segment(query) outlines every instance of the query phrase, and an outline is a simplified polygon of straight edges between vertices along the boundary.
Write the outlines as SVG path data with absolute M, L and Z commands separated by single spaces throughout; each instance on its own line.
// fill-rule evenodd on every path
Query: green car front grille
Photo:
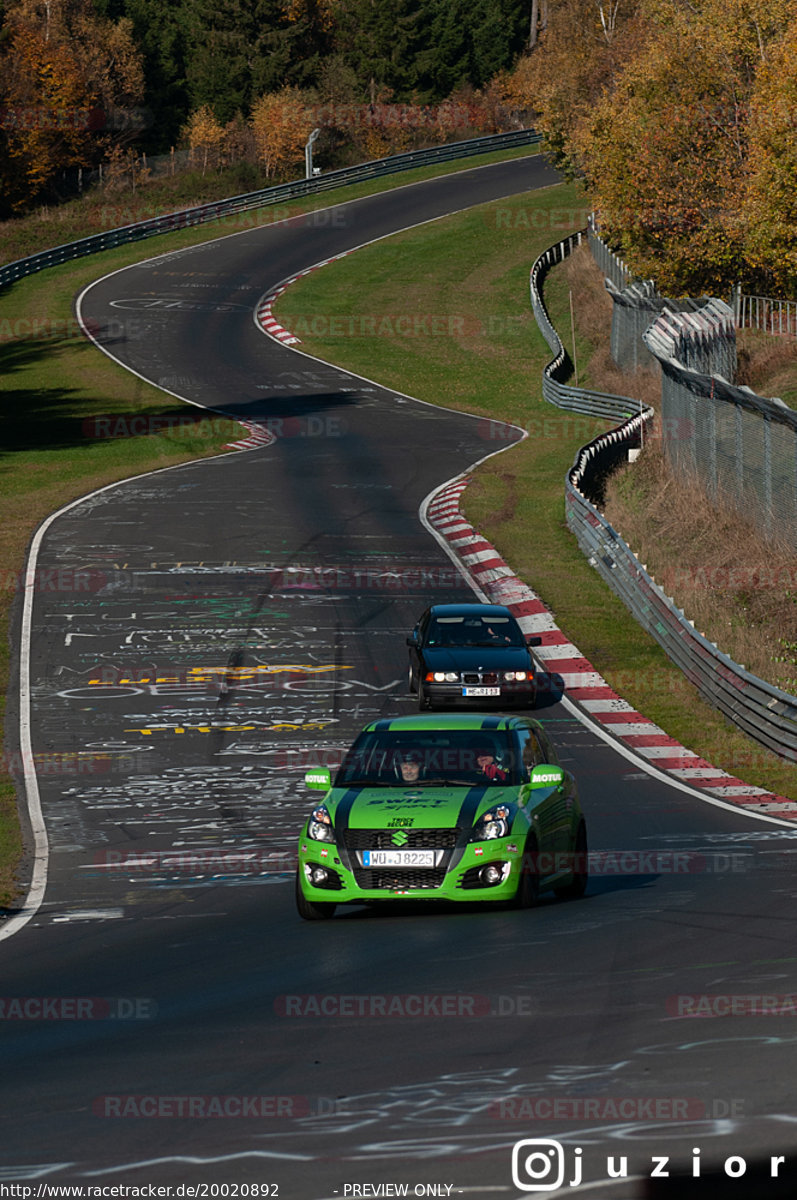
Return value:
M 349 851 L 390 849 L 398 844 L 407 849 L 453 849 L 457 842 L 459 832 L 458 828 L 426 829 L 416 829 L 404 828 L 400 830 L 404 836 L 399 844 L 395 838 L 397 829 L 355 829 L 347 828 L 340 836 L 343 844 Z
M 446 867 L 430 869 L 405 869 L 365 868 L 354 866 L 354 874 L 358 887 L 365 890 L 401 891 L 419 889 L 428 890 L 438 888 L 443 884 L 446 876 Z

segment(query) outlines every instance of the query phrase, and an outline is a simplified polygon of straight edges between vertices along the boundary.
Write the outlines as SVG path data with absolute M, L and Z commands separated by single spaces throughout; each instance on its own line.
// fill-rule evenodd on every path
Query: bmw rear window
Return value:
M 475 646 L 497 648 L 495 649 L 525 647 L 526 640 L 515 619 L 510 616 L 497 616 L 477 615 L 473 616 L 455 615 L 434 618 L 430 624 L 426 645 L 443 647 L 458 646 Z

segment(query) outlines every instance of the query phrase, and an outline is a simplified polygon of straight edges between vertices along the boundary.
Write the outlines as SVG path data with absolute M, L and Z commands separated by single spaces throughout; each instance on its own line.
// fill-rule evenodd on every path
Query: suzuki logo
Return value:
M 397 829 L 392 835 L 391 840 L 393 844 L 398 847 L 405 845 L 408 839 L 408 835 L 406 831 L 402 829 Z

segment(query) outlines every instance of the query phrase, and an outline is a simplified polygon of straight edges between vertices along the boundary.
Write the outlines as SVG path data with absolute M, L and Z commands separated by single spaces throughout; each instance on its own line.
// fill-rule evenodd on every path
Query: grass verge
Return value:
M 244 432 L 239 424 L 202 421 L 200 410 L 182 404 L 124 370 L 84 339 L 73 317 L 73 299 L 84 286 L 108 272 L 155 255 L 429 178 L 530 154 L 527 148 L 429 166 L 324 193 L 311 199 L 270 206 L 67 263 L 22 280 L 0 292 L 0 501 L 4 517 L 0 532 L 0 625 L 8 630 L 12 604 L 20 588 L 27 544 L 41 521 L 64 504 L 95 489 L 130 476 L 217 453 Z M 137 202 L 146 206 L 143 211 L 127 204 L 108 224 L 91 227 L 90 208 L 77 202 L 47 218 L 18 223 L 17 242 L 3 226 L 5 261 L 109 227 L 154 216 L 151 199 L 139 194 Z M 5 755 L 0 764 L 0 911 L 11 906 L 19 893 L 22 844 L 15 789 L 9 771 L 20 768 L 9 738 L 2 737 Z M 96 418 L 114 414 L 170 418 L 197 415 L 197 423 L 149 435 L 103 440 L 86 435 Z M 14 649 L 8 636 L 0 640 L 0 719 L 5 730 L 5 704 Z M 218 198 L 210 186 L 196 201 Z
M 576 227 L 585 201 L 574 186 L 562 185 L 468 211 L 392 237 L 298 281 L 280 299 L 275 309 L 283 325 L 292 330 L 295 320 L 307 319 L 307 328 L 329 328 L 331 315 L 353 318 L 336 323 L 341 336 L 302 336 L 302 349 L 419 398 L 525 426 L 531 435 L 521 444 L 481 466 L 465 495 L 466 514 L 554 612 L 560 625 L 616 690 L 673 736 L 711 762 L 751 783 L 797 797 L 797 772 L 742 734 L 704 701 L 588 565 L 565 524 L 563 479 L 579 446 L 607 426 L 599 421 L 555 411 L 541 399 L 540 374 L 550 355 L 530 313 L 527 272 L 538 253 Z M 563 334 L 570 329 L 570 286 L 553 278 L 545 296 L 555 325 Z M 576 347 L 582 386 L 592 384 L 590 325 L 581 319 L 576 295 Z M 401 332 L 395 314 L 437 316 L 438 334 L 411 336 Z M 368 322 L 358 321 L 366 295 Z
M 203 176 L 199 171 L 179 173 L 174 177 L 161 177 L 137 188 L 95 188 L 81 197 L 55 207 L 45 207 L 26 217 L 0 222 L 1 263 L 7 263 L 62 244 L 169 213 L 261 189 L 269 184 L 253 169 L 232 168 Z M 495 162 L 525 157 L 534 152 L 534 147 L 524 147 L 467 157 L 438 165 L 432 164 L 317 194 L 300 201 L 283 202 L 221 220 L 211 225 L 213 229 L 229 224 L 230 231 L 279 220 L 285 216 L 324 207 L 338 199 L 354 199 L 444 174 L 454 173 Z M 262 215 L 254 219 L 254 211 Z

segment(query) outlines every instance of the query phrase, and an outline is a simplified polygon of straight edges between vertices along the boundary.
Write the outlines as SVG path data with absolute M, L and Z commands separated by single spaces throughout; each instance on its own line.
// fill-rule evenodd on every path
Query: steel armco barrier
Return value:
M 567 385 L 563 381 L 569 374 L 569 360 L 563 344 L 551 323 L 541 297 L 540 288 L 545 275 L 552 265 L 564 260 L 583 239 L 585 231 L 579 231 L 548 249 L 533 264 L 530 275 L 530 289 L 531 305 L 540 330 L 555 358 L 544 368 L 542 386 L 544 399 L 556 406 L 567 410 L 614 420 L 624 420 L 641 413 L 641 405 L 630 398 Z
M 581 449 L 565 480 L 566 520 L 583 553 L 615 594 L 707 700 L 747 734 L 785 759 L 797 762 L 797 699 L 745 670 L 699 632 L 661 588 L 587 495 L 593 473 L 600 469 L 604 456 L 619 445 L 628 446 L 654 414 L 647 408 L 611 432 L 597 438 Z M 553 366 L 564 361 L 564 351 L 535 286 L 550 264 L 564 259 L 581 239 L 578 234 L 550 248 L 532 267 L 532 306 L 542 333 L 556 357 L 543 373 L 543 396 L 556 405 L 562 392 L 577 392 L 579 405 L 588 404 L 591 394 L 559 383 L 555 392 L 545 383 Z M 579 407 L 577 411 L 606 416 L 606 400 L 616 404 L 621 398 L 609 395 L 597 409 Z
M 527 145 L 538 145 L 543 136 L 530 129 L 526 129 L 448 144 L 424 150 L 408 152 L 334 171 L 309 179 L 303 179 L 273 186 L 242 195 L 181 210 L 97 234 L 41 252 L 0 267 L 0 288 L 46 268 L 131 242 L 201 224 L 244 211 L 311 195 L 346 184 L 361 182 L 421 166 Z

